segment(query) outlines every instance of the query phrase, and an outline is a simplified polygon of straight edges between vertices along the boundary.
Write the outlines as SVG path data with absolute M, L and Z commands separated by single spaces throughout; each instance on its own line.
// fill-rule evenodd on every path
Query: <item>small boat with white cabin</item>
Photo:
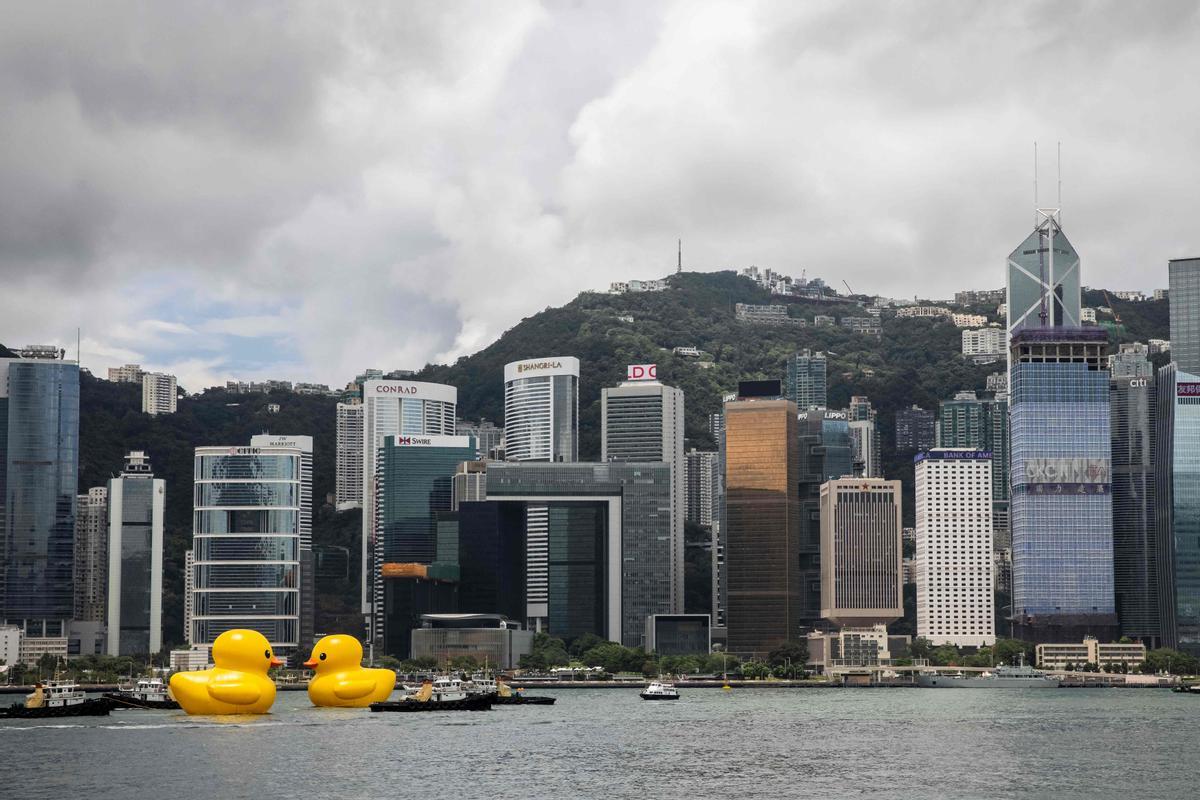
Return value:
M 132 686 L 118 686 L 118 691 L 106 693 L 102 696 L 111 702 L 114 709 L 172 710 L 180 709 L 180 705 L 169 695 L 169 690 L 162 678 L 141 678 Z
M 680 695 L 673 684 L 661 681 L 653 681 L 640 693 L 640 697 L 644 700 L 678 700 Z
M 426 679 L 415 693 L 407 694 L 397 701 L 388 701 L 372 703 L 369 708 L 374 712 L 392 711 L 401 712 L 480 710 L 490 710 L 495 696 L 495 692 L 485 692 L 471 691 L 472 687 L 457 678 L 443 676 L 431 681 Z

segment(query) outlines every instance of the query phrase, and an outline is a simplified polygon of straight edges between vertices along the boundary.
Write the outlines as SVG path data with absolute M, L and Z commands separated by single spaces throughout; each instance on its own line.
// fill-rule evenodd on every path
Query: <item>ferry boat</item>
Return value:
M 108 700 L 101 698 L 87 698 L 77 683 L 70 681 L 48 681 L 36 685 L 33 693 L 27 695 L 24 703 L 13 704 L 6 709 L 0 709 L 0 717 L 13 718 L 44 718 L 82 716 L 105 716 L 109 714 L 112 706 Z
M 640 693 L 640 697 L 644 700 L 678 700 L 680 695 L 673 684 L 660 681 L 654 681 L 649 684 L 649 686 Z
M 121 708 L 155 710 L 170 710 L 179 709 L 180 705 L 170 697 L 167 687 L 160 678 L 146 678 L 137 680 L 136 685 L 125 687 L 118 687 L 118 691 L 103 694 L 104 698 L 112 703 L 114 708 Z
M 527 696 L 520 690 L 513 691 L 504 681 L 497 681 L 497 694 L 493 701 L 494 705 L 553 705 L 557 698 L 545 696 Z
M 496 696 L 494 692 L 470 691 L 471 687 L 459 679 L 451 677 L 440 677 L 432 681 L 426 680 L 415 693 L 406 695 L 398 701 L 387 701 L 372 703 L 369 708 L 374 712 L 392 711 L 397 712 L 446 711 L 463 710 L 473 711 L 490 709 Z
M 996 688 L 1026 688 L 1031 689 L 1058 688 L 1060 684 L 1059 679 L 1044 672 L 1025 665 L 1022 660 L 1018 666 L 998 666 L 988 673 L 975 677 L 960 675 L 945 675 L 934 673 L 920 673 L 917 677 L 918 686 L 929 688 L 966 688 L 973 689 Z

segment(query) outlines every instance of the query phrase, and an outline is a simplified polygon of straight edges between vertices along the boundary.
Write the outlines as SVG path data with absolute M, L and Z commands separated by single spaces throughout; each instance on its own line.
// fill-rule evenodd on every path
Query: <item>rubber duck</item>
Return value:
M 176 700 L 189 715 L 263 714 L 269 711 L 275 699 L 276 687 L 274 682 L 267 674 L 267 669 L 285 663 L 274 656 L 268 640 L 258 631 L 244 629 L 234 629 L 222 633 L 213 643 L 211 652 L 214 667 L 207 670 L 175 673 L 170 680 L 170 690 Z
M 393 670 L 362 667 L 363 647 L 353 636 L 336 634 L 323 637 L 315 644 L 310 658 L 303 665 L 314 670 L 315 674 L 308 686 L 308 694 L 312 703 L 320 707 L 366 707 L 373 703 L 387 700 L 394 688 L 397 676 Z

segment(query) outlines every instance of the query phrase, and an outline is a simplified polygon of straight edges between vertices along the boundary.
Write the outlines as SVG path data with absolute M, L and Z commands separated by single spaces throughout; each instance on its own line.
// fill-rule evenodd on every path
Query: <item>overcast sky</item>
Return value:
M 1034 218 L 1032 141 L 1041 141 L 1041 203 L 1055 204 L 1055 142 L 1062 143 L 1064 227 L 1082 257 L 1085 284 L 1146 290 L 1166 285 L 1166 259 L 1200 254 L 1200 14 L 1195 3 L 655 3 L 393 2 L 368 3 L 10 3 L 0 33 L 0 343 L 71 343 L 82 326 L 84 364 L 95 372 L 128 361 L 176 373 L 189 391 L 236 377 L 311 380 L 340 385 L 366 367 L 413 368 L 475 352 L 528 314 L 618 279 L 660 277 L 674 269 L 676 238 L 683 238 L 685 268 L 705 271 L 753 264 L 884 295 L 948 297 L 957 289 L 1002 286 L 1004 257 L 1030 231 Z

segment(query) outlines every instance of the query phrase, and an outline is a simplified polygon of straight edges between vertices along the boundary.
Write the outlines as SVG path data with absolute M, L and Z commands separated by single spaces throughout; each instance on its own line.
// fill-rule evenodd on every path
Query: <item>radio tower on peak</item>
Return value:
M 682 249 L 681 238 L 678 241 L 678 251 L 677 270 L 677 274 L 681 274 L 682 270 Z

